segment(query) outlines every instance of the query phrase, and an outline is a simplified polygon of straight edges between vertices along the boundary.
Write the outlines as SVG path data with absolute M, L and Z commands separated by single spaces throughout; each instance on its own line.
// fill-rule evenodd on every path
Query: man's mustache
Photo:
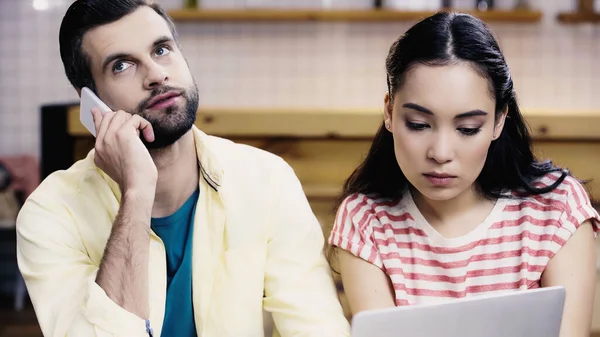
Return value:
M 151 100 L 158 96 L 168 92 L 175 92 L 183 96 L 186 96 L 186 90 L 181 88 L 178 88 L 170 86 L 162 86 L 153 89 L 149 96 L 140 102 L 136 109 L 138 113 L 146 109 Z

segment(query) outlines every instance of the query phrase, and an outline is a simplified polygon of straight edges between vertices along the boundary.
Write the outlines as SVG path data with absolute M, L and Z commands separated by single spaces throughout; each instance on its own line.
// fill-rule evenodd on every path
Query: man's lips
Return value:
M 162 94 L 158 96 L 157 96 L 150 101 L 147 106 L 147 109 L 152 109 L 161 108 L 172 105 L 177 97 L 181 96 L 181 94 L 176 92 L 167 92 L 169 93 Z

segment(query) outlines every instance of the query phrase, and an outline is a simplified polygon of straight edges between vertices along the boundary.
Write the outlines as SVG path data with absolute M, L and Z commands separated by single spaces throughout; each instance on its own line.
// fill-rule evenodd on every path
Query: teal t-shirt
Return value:
M 151 218 L 151 229 L 160 237 L 164 244 L 166 252 L 167 270 L 167 289 L 165 314 L 161 336 L 169 337 L 173 336 L 186 337 L 197 336 L 193 312 L 192 295 L 192 245 L 193 221 L 195 209 L 199 194 L 198 188 L 188 199 L 181 208 L 171 215 L 161 218 Z

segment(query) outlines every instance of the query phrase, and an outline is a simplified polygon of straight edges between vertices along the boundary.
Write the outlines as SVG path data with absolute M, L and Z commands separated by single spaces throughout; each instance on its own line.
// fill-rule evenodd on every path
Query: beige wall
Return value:
M 179 24 L 181 40 L 201 93 L 201 105 L 215 107 L 258 107 L 380 108 L 385 89 L 384 60 L 391 42 L 409 27 L 409 23 L 273 23 L 193 23 Z M 43 12 L 33 10 L 32 0 L 0 0 L 0 40 L 4 47 L 0 52 L 0 154 L 23 153 L 37 154 L 39 150 L 39 104 L 55 102 L 76 101 L 77 96 L 66 80 L 59 56 L 57 38 L 59 25 L 68 0 L 50 0 L 49 3 L 62 4 Z M 504 50 L 514 78 L 521 103 L 525 109 L 600 109 L 600 95 L 595 94 L 600 88 L 600 25 L 565 26 L 555 21 L 557 11 L 572 9 L 576 0 L 531 0 L 532 5 L 544 12 L 543 22 L 531 24 L 492 24 Z M 504 7 L 513 0 L 495 0 Z M 178 0 L 158 0 L 164 3 L 183 2 Z

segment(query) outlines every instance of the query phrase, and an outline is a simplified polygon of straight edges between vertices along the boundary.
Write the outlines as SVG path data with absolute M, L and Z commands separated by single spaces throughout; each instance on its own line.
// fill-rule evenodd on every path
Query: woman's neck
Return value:
M 448 200 L 434 200 L 427 198 L 415 189 L 411 189 L 411 193 L 416 206 L 428 223 L 444 236 L 449 237 L 455 237 L 463 235 L 467 233 L 479 225 L 490 213 L 494 206 L 495 202 L 482 196 L 472 188 L 465 191 L 453 198 Z

